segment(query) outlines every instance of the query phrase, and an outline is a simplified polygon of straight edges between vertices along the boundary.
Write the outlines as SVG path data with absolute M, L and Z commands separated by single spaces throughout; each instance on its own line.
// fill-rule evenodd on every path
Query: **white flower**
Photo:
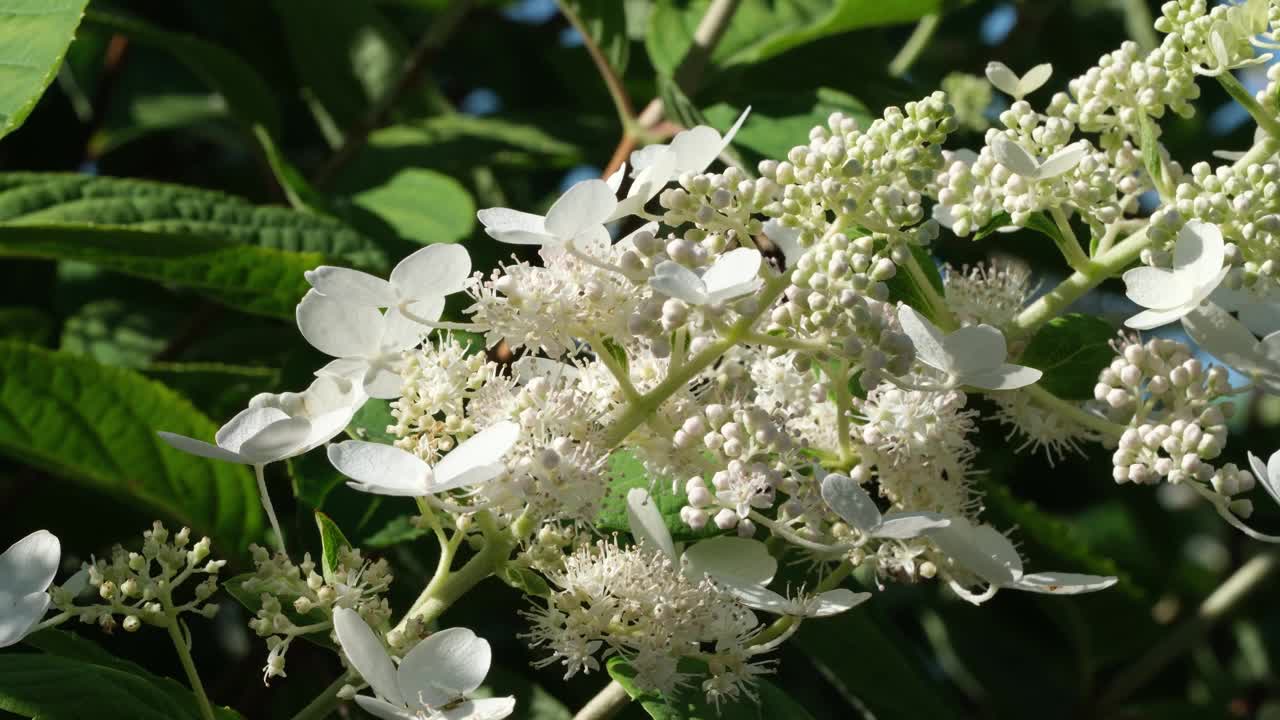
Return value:
M 44 615 L 52 598 L 47 591 L 53 580 L 60 560 L 60 543 L 57 537 L 45 530 L 38 530 L 16 542 L 0 555 L 0 648 L 15 644 L 28 634 Z
M 632 153 L 630 159 L 637 181 L 645 171 L 659 162 L 662 155 L 668 149 L 674 152 L 675 161 L 671 178 L 686 173 L 700 174 L 726 150 L 750 113 L 751 107 L 747 106 L 723 137 L 715 129 L 708 126 L 699 126 L 677 133 L 668 145 L 651 145 Z
M 763 283 L 758 274 L 763 259 L 759 251 L 747 248 L 738 248 L 719 256 L 701 276 L 680 264 L 669 260 L 658 264 L 650 281 L 651 287 L 664 294 L 696 306 L 720 303 L 754 292 Z
M 1239 320 L 1246 328 L 1256 335 L 1265 336 L 1280 330 L 1280 303 L 1271 295 L 1259 297 L 1245 290 L 1233 290 L 1223 283 L 1210 295 L 1209 300 L 1228 312 L 1236 312 Z
M 347 378 L 326 375 L 318 377 L 303 393 L 261 394 L 254 397 L 246 408 L 221 427 L 214 436 L 216 445 L 173 433 L 159 432 L 161 438 L 176 449 L 203 457 L 257 466 L 301 455 L 326 442 L 346 428 L 355 412 L 364 404 L 366 397 L 360 386 Z
M 484 429 L 458 445 L 433 467 L 415 455 L 394 446 L 371 442 L 351 441 L 330 445 L 327 452 L 333 467 L 354 480 L 347 485 L 357 490 L 382 495 L 419 497 L 487 482 L 507 471 L 502 459 L 516 443 L 520 433 L 520 426 L 514 422 L 504 421 Z
M 927 535 L 939 549 L 963 569 L 989 585 L 985 593 L 977 594 L 969 592 L 964 585 L 952 579 L 951 587 L 963 598 L 975 604 L 979 604 L 989 599 L 1000 589 L 1013 589 L 1048 594 L 1071 595 L 1107 589 L 1118 581 L 1115 577 L 1053 572 L 1024 574 L 1021 559 L 1010 540 L 990 526 L 973 524 L 964 519 L 954 518 L 948 526 L 929 530 Z
M 1178 234 L 1173 253 L 1173 268 L 1169 270 L 1146 266 L 1134 268 L 1124 273 L 1123 279 L 1126 284 L 1126 295 L 1137 304 L 1149 309 L 1125 320 L 1126 326 L 1141 330 L 1152 329 L 1181 318 L 1204 301 L 1219 285 L 1230 269 L 1224 268 L 1225 246 L 1221 231 L 1214 225 L 1198 221 L 1188 221 Z
M 994 87 L 1018 100 L 1040 88 L 1048 80 L 1052 73 L 1052 65 L 1047 63 L 1035 66 L 1020 78 L 1003 63 L 996 61 L 988 62 L 985 71 L 986 77 Z
M 592 179 L 577 183 L 568 189 L 551 207 L 545 217 L 504 208 L 491 208 L 480 210 L 476 215 L 489 235 L 500 242 L 527 245 L 572 245 L 576 247 L 610 244 L 610 237 L 604 223 L 610 220 L 618 205 L 615 195 L 616 190 L 603 180 Z
M 431 323 L 437 321 L 443 312 L 446 296 L 463 290 L 471 272 L 471 261 L 465 247 L 455 244 L 435 244 L 423 248 L 404 258 L 392 271 L 388 281 L 364 272 L 341 267 L 321 266 L 304 273 L 307 280 L 320 294 L 350 305 L 378 308 L 396 308 L 416 320 Z
M 918 314 L 909 306 L 904 304 L 899 307 L 898 318 L 903 330 L 913 343 L 917 357 L 921 362 L 948 375 L 950 386 L 966 385 L 989 390 L 1010 390 L 1033 384 L 1041 378 L 1042 372 L 1037 369 L 1006 362 L 1007 348 L 1003 334 L 997 329 L 985 324 L 961 328 L 945 335 L 926 318 Z
M 1224 310 L 1213 303 L 1205 303 L 1191 311 L 1182 318 L 1182 323 L 1188 334 L 1200 347 L 1236 370 L 1249 377 L 1266 392 L 1280 395 L 1280 332 L 1271 333 L 1259 341 L 1247 327 Z
M 883 517 L 871 496 L 846 474 L 829 474 L 822 480 L 821 494 L 827 505 L 851 526 L 868 537 L 887 539 L 907 539 L 917 537 L 928 530 L 947 526 L 951 521 L 941 514 L 929 512 L 892 512 Z
M 492 652 L 489 643 L 466 628 L 456 627 L 434 633 L 410 650 L 397 667 L 374 632 L 355 610 L 337 607 L 333 614 L 333 624 L 341 646 L 350 663 L 370 686 L 377 697 L 357 695 L 354 700 L 364 710 L 382 720 L 420 720 L 424 718 L 444 718 L 448 720 L 499 720 L 512 714 L 515 706 L 515 697 L 490 698 L 469 700 L 466 696 L 479 688 L 490 668 Z
M 383 314 L 375 307 L 344 302 L 311 289 L 296 308 L 297 323 L 304 338 L 316 349 L 338 359 L 325 366 L 320 372 L 360 379 L 367 394 L 372 398 L 389 399 L 398 397 L 401 383 L 399 371 L 404 352 L 421 343 L 424 327 L 393 306 Z
M 1050 155 L 1041 163 L 1018 143 L 1003 135 L 997 135 L 991 145 L 992 152 L 997 161 L 1016 174 L 1026 179 L 1034 181 L 1048 180 L 1064 174 L 1075 168 L 1088 152 L 1088 143 L 1081 141 L 1068 145 Z
M 1251 452 L 1248 453 L 1249 462 L 1256 480 L 1276 502 L 1280 504 L 1280 450 L 1271 455 L 1265 466 L 1261 460 Z

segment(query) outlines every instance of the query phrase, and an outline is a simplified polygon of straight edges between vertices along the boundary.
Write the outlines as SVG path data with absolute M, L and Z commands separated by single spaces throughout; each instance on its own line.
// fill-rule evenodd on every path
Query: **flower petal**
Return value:
M 350 663 L 380 698 L 398 706 L 407 705 L 398 685 L 396 669 L 382 642 L 356 611 L 345 608 L 336 608 L 333 613 L 333 624 L 340 644 Z
M 514 232 L 523 232 L 533 234 L 547 234 L 545 227 L 545 217 L 507 208 L 488 208 L 477 211 L 477 217 L 491 237 L 498 237 L 493 233 Z
M 779 615 L 799 615 L 800 608 L 799 604 L 784 596 L 762 585 L 754 584 L 744 584 L 721 581 L 722 585 L 744 605 L 753 609 Z
M 427 495 L 431 472 L 431 468 L 417 456 L 391 445 L 353 440 L 329 445 L 326 453 L 333 467 L 356 482 L 352 486 L 361 491 L 381 495 L 414 497 Z
M 405 350 L 415 347 L 421 343 L 426 330 L 419 322 L 410 318 L 397 307 L 387 309 L 383 317 L 383 333 L 379 341 L 379 349 L 381 353 L 391 353 Z M 429 307 L 430 303 L 418 302 L 415 306 L 427 304 L 429 311 L 434 309 Z
M 655 267 L 653 276 L 649 280 L 650 286 L 655 290 L 670 297 L 682 300 L 692 305 L 704 305 L 710 302 L 705 285 L 700 277 L 691 270 L 675 262 L 668 260 L 660 263 Z
M 701 279 L 713 301 L 719 301 L 743 294 L 759 283 L 759 272 L 762 262 L 762 255 L 758 250 L 747 248 L 738 248 L 722 255 L 716 259 L 703 275 Z
M 842 613 L 866 601 L 872 597 L 871 593 L 865 592 L 857 593 L 845 588 L 837 588 L 820 594 L 805 603 L 805 617 L 828 617 Z
M 997 89 L 1008 95 L 1020 98 L 1019 89 L 1019 77 L 1003 63 L 996 61 L 990 61 L 985 68 L 985 74 L 990 83 Z
M 291 417 L 274 422 L 243 442 L 238 451 L 241 456 L 251 464 L 264 464 L 288 458 L 301 453 L 311 432 L 311 421 L 303 417 Z
M 215 435 L 215 441 L 218 446 L 233 453 L 239 453 L 243 444 L 274 423 L 289 418 L 288 413 L 278 407 L 264 406 L 256 406 L 252 405 L 240 412 L 221 427 Z
M 951 523 L 950 519 L 940 513 L 926 512 L 891 512 L 885 516 L 883 520 L 873 534 L 876 538 L 893 539 L 908 539 L 921 536 L 930 529 L 945 527 Z
M 994 327 L 983 324 L 982 325 L 963 327 L 947 335 L 945 339 L 945 349 L 952 358 L 952 371 L 960 376 L 997 369 L 1003 364 L 1007 356 L 1007 346 L 1002 332 Z
M 1051 63 L 1044 63 L 1033 67 L 1024 74 L 1017 82 L 1017 97 L 1022 98 L 1043 86 L 1051 76 L 1053 69 Z
M 753 539 L 729 536 L 719 536 L 700 541 L 687 548 L 683 555 L 687 574 L 698 580 L 705 574 L 717 578 L 733 578 L 748 584 L 767 584 L 772 580 L 777 570 L 777 561 L 768 551 L 764 543 Z
M 1022 562 L 1014 546 L 1007 538 L 989 525 L 976 526 L 964 519 L 954 518 L 948 527 L 930 529 L 926 535 L 947 555 L 961 567 L 990 583 L 998 585 L 1010 584 L 1022 575 Z
M 398 681 L 401 692 L 404 696 L 416 699 L 429 706 L 440 706 L 467 695 L 477 689 L 482 683 L 490 668 L 492 653 L 489 643 L 466 627 L 453 627 L 432 634 L 413 648 L 402 660 L 398 673 Z
M 512 696 L 487 698 L 469 700 L 458 705 L 447 709 L 437 710 L 439 720 L 501 720 L 511 715 L 514 711 L 516 704 L 516 699 Z
M 236 453 L 206 442 L 169 432 L 160 431 L 156 434 L 166 443 L 177 450 L 202 457 L 236 463 L 247 463 L 248 461 Z
M 1165 309 L 1176 307 L 1190 300 L 1194 290 L 1191 284 L 1184 278 L 1166 269 L 1143 266 L 1126 271 L 1122 277 L 1126 285 L 1126 296 L 1135 303 L 1146 308 Z
M 1280 331 L 1280 303 L 1272 301 L 1260 301 L 1240 304 L 1238 315 L 1240 321 L 1253 333 L 1260 336 L 1266 336 Z
M 598 179 L 581 181 L 568 189 L 552 206 L 548 212 L 545 221 L 546 233 L 563 240 L 571 239 L 580 232 L 589 227 L 602 224 L 611 216 L 617 204 L 616 197 L 605 181 Z
M 330 266 L 320 266 L 304 273 L 306 280 L 321 294 L 349 304 L 374 307 L 386 307 L 394 304 L 396 300 L 393 288 L 387 281 L 368 273 L 346 268 Z
M 45 592 L 53 581 L 61 558 L 59 538 L 44 529 L 33 532 L 16 542 L 0 554 L 0 589 L 13 596 L 24 596 L 28 594 Z
M 399 262 L 390 275 L 390 282 L 401 298 L 422 298 L 444 296 L 463 290 L 471 274 L 471 259 L 465 247 L 459 244 L 433 244 L 416 251 Z
M 1149 330 L 1175 321 L 1185 315 L 1189 308 L 1183 306 L 1170 309 L 1151 309 L 1136 314 L 1125 320 L 1125 325 L 1133 329 L 1142 330 Z
M 304 338 L 314 347 L 324 353 L 334 357 L 358 357 L 376 352 L 384 324 L 382 315 L 376 308 L 343 303 L 312 289 L 304 297 L 297 307 L 296 312 L 297 323 Z
M 769 219 L 763 225 L 763 232 L 772 244 L 776 246 L 783 255 L 784 267 L 789 269 L 793 268 L 807 249 L 800 244 L 799 238 L 801 234 L 801 230 L 787 226 L 777 219 Z
M 829 507 L 851 526 L 865 533 L 869 533 L 881 525 L 882 515 L 871 496 L 846 474 L 828 474 L 823 480 L 821 486 L 821 496 Z
M 913 343 L 918 360 L 931 367 L 949 373 L 955 360 L 947 350 L 945 336 L 935 325 L 908 305 L 900 303 L 897 316 L 903 331 Z
M 1176 272 L 1185 273 L 1199 285 L 1208 282 L 1222 270 L 1225 257 L 1225 242 L 1220 229 L 1215 225 L 1196 220 L 1187 222 L 1179 232 L 1174 249 L 1173 266 Z
M 1074 169 L 1086 155 L 1089 149 L 1088 143 L 1080 141 L 1064 147 L 1049 156 L 1038 168 L 1035 179 L 1040 180 L 1047 180 L 1064 174 Z
M 416 710 L 411 710 L 402 705 L 398 706 L 378 698 L 365 695 L 355 695 L 354 700 L 359 707 L 380 720 L 417 720 L 420 716 Z
M 1244 325 L 1214 303 L 1206 303 L 1193 309 L 1182 317 L 1182 324 L 1188 335 L 1200 348 L 1246 375 L 1252 374 L 1258 370 L 1262 359 L 1259 341 Z
M 963 384 L 989 390 L 1011 390 L 1031 385 L 1039 381 L 1043 374 L 1039 369 L 1008 363 L 1004 363 L 999 367 L 993 370 L 959 376 L 959 381 Z
M 1103 590 L 1115 585 L 1118 580 L 1116 577 L 1057 572 L 1043 572 L 1023 576 L 1009 587 L 1021 590 L 1047 594 L 1072 595 Z
M 518 424 L 510 421 L 502 421 L 482 430 L 458 445 L 434 466 L 434 479 L 430 485 L 433 493 L 486 482 L 496 477 L 507 469 L 503 459 L 520 437 L 521 429 Z
M 1016 142 L 1003 135 L 997 135 L 991 145 L 992 154 L 999 163 L 1014 173 L 1028 179 L 1038 179 L 1039 166 L 1034 157 Z
M 0 604 L 0 648 L 11 646 L 22 640 L 43 617 L 51 603 L 51 597 L 47 592 L 39 591 L 14 598 L 10 604 Z
M 658 508 L 655 500 L 642 488 L 633 488 L 628 492 L 627 499 L 628 521 L 631 532 L 637 541 L 663 553 L 673 561 L 678 560 L 672 537 Z

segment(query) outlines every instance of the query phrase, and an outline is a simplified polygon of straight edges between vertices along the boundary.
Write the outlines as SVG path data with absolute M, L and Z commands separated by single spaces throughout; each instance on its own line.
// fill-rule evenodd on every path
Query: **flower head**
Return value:
M 1124 321 L 1128 327 L 1141 330 L 1151 329 L 1179 319 L 1201 304 L 1220 284 L 1230 269 L 1223 267 L 1225 245 L 1221 231 L 1214 225 L 1198 221 L 1189 221 L 1180 231 L 1174 248 L 1172 269 L 1140 266 L 1123 274 L 1127 297 L 1147 309 Z
M 681 264 L 668 260 L 658 264 L 649 283 L 657 291 L 695 306 L 717 304 L 738 298 L 755 291 L 762 283 L 758 273 L 763 260 L 759 251 L 747 248 L 739 248 L 720 255 L 701 276 Z
M 404 313 L 399 307 L 390 307 L 384 313 L 371 306 L 346 302 L 324 294 L 313 288 L 304 297 L 296 309 L 297 323 L 304 338 L 316 349 L 338 359 L 325 366 L 320 373 L 356 378 L 363 384 L 364 390 L 370 397 L 385 399 L 397 397 L 400 386 L 399 367 L 403 359 L 403 353 L 419 344 L 425 331 L 424 326 Z M 414 303 L 410 306 L 422 311 L 424 303 Z
M 997 329 L 988 325 L 969 326 L 944 335 L 932 322 L 906 305 L 901 305 L 898 312 L 899 323 L 915 347 L 917 358 L 926 365 L 947 375 L 950 385 L 967 385 L 990 390 L 1008 390 L 1030 385 L 1038 381 L 1042 375 L 1041 370 L 1006 362 L 1007 350 L 1003 334 Z
M 465 247 L 455 244 L 435 244 L 423 248 L 409 255 L 399 262 L 387 280 L 359 271 L 341 267 L 321 266 L 305 273 L 306 280 L 321 294 L 350 305 L 378 308 L 393 308 L 418 321 L 435 322 L 442 314 L 446 296 L 463 290 L 471 271 L 471 261 Z

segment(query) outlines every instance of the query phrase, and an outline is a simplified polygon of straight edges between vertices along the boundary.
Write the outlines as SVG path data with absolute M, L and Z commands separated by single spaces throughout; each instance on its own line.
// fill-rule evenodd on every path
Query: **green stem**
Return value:
M 1098 703 L 1100 707 L 1115 706 L 1156 676 L 1169 664 L 1202 640 L 1203 635 L 1237 609 L 1246 598 L 1269 580 L 1280 568 L 1280 553 L 1268 552 L 1253 557 L 1221 584 L 1200 606 L 1196 614 L 1168 633 L 1132 666 L 1120 673 Z
M 181 664 L 187 676 L 197 701 L 197 705 L 204 720 L 216 720 L 214 712 L 196 668 L 180 628 L 178 618 L 170 611 L 165 627 L 173 643 Z M 166 606 L 172 605 L 166 599 Z
M 1075 271 L 1089 272 L 1093 263 L 1080 246 L 1079 242 L 1070 226 L 1068 218 L 1060 207 L 1050 208 L 1050 214 L 1060 232 L 1054 238 L 1055 243 L 1070 267 Z
M 890 63 L 888 67 L 888 74 L 892 77 L 901 77 L 908 71 L 928 44 L 940 23 L 941 15 L 936 13 L 926 15 L 921 18 L 910 36 Z
M 1083 409 L 1078 405 L 1058 397 L 1038 385 L 1032 385 L 1022 389 L 1031 398 L 1034 403 L 1063 416 L 1081 426 L 1094 431 L 1105 437 L 1118 438 L 1123 434 L 1125 427 L 1088 412 Z
M 1230 71 L 1225 71 L 1216 76 L 1217 80 L 1234 100 L 1246 109 L 1254 120 L 1271 138 L 1280 139 L 1280 120 L 1275 112 L 1270 112 L 1259 103 L 1256 99 L 1239 81 Z
M 842 360 L 833 362 L 827 373 L 833 385 L 833 391 L 837 414 L 837 438 L 839 446 L 839 459 L 841 466 L 848 465 L 854 456 L 854 451 L 850 436 L 850 419 L 853 412 L 853 405 L 852 396 L 849 389 L 849 365 L 847 361 Z
M 624 687 L 616 681 L 612 680 L 603 688 L 585 705 L 573 716 L 573 720 L 608 720 L 616 716 L 632 701 Z
M 334 712 L 339 704 L 338 692 L 344 687 L 355 679 L 348 673 L 344 673 L 294 716 L 291 720 L 322 720 Z
M 266 512 L 280 550 L 287 553 L 284 537 L 271 500 L 269 494 L 264 475 L 265 464 L 254 464 L 254 469 L 260 495 L 261 502 Z
M 491 515 L 486 511 L 480 511 L 474 516 L 485 537 L 485 541 L 479 552 L 473 556 L 459 569 L 452 571 L 447 568 L 437 573 L 396 628 L 402 631 L 410 620 L 419 620 L 425 623 L 433 622 L 456 601 L 482 581 L 496 573 L 507 561 L 516 543 L 515 538 L 508 533 L 498 530 Z
M 1061 314 L 1065 308 L 1095 287 L 1133 262 L 1152 241 L 1145 227 L 1093 260 L 1087 272 L 1077 271 L 1063 281 L 1059 285 L 1024 309 L 1014 320 L 1007 335 L 1011 338 L 1028 336 L 1045 323 Z
M 1125 20 L 1126 29 L 1131 38 L 1139 45 L 1144 52 L 1149 52 L 1160 46 L 1159 39 L 1154 29 L 1154 22 L 1148 6 L 1149 0 L 1123 0 L 1124 4 Z

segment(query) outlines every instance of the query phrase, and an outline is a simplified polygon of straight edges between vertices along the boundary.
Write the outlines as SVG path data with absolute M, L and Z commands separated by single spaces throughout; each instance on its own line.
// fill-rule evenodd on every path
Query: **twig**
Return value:
M 369 135 L 384 124 L 389 113 L 407 91 L 417 85 L 433 52 L 440 48 L 460 23 L 472 4 L 472 0 L 453 0 L 425 32 L 404 62 L 399 78 L 393 87 L 377 100 L 355 127 L 348 130 L 340 147 L 323 167 L 318 171 L 313 179 L 313 184 L 320 186 L 327 184 L 367 143 Z
M 940 23 L 941 15 L 936 13 L 922 16 L 912 33 L 888 66 L 888 74 L 892 77 L 901 77 L 909 70 L 927 45 Z
M 631 100 L 622 81 L 594 39 L 587 31 L 581 19 L 561 0 L 558 3 L 563 15 L 577 31 L 582 40 L 583 45 L 604 82 L 619 117 L 625 136 L 630 136 L 635 113 Z
M 603 688 L 585 705 L 573 716 L 573 720 L 609 720 L 621 712 L 631 701 L 630 697 L 622 686 L 616 681 L 612 680 Z

